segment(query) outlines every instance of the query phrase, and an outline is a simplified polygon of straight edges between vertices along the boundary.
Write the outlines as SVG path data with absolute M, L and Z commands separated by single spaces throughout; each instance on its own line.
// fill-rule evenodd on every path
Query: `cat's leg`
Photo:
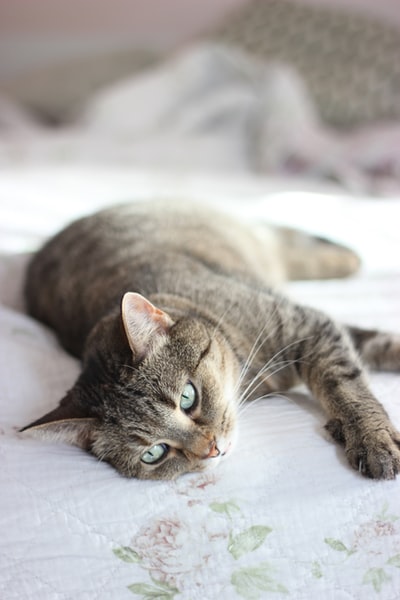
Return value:
M 292 361 L 299 377 L 305 382 L 326 410 L 330 418 L 327 424 L 327 429 L 337 441 L 343 444 L 350 464 L 365 475 L 375 478 L 392 479 L 400 472 L 400 434 L 391 423 L 385 410 L 369 389 L 364 368 L 348 332 L 326 316 L 318 311 L 288 303 L 280 313 L 285 320 L 285 330 L 290 332 L 286 341 L 286 358 Z M 300 342 L 295 343 L 296 337 Z
M 280 255 L 284 264 L 287 280 L 320 279 L 346 277 L 357 271 L 360 265 L 360 260 L 354 251 L 342 245 L 320 237 L 314 236 L 298 230 L 285 227 L 276 227 L 280 249 Z
M 374 370 L 387 371 L 400 371 L 400 335 L 374 330 L 368 330 L 348 325 L 347 330 L 364 363 Z

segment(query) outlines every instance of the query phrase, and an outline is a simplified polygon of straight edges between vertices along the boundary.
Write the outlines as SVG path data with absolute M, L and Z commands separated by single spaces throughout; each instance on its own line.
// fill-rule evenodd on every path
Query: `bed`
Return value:
M 342 321 L 400 331 L 399 198 L 378 199 L 295 187 L 291 190 L 272 179 L 207 177 L 117 169 L 15 167 L 3 170 L 0 180 L 0 197 L 3 253 L 0 260 L 1 326 L 0 349 L 0 451 L 2 467 L 0 474 L 0 597 L 5 600 L 17 598 L 65 599 L 148 598 L 247 598 L 290 597 L 298 599 L 362 599 L 379 597 L 396 600 L 400 587 L 400 480 L 383 482 L 366 480 L 347 466 L 341 451 L 324 433 L 324 414 L 303 388 L 251 404 L 241 417 L 239 442 L 233 455 L 215 470 L 203 475 L 185 476 L 173 482 L 147 482 L 123 479 L 109 466 L 75 448 L 36 441 L 20 435 L 17 429 L 52 407 L 73 382 L 80 365 L 60 348 L 52 333 L 25 314 L 21 289 L 27 253 L 70 219 L 112 202 L 165 196 L 165 190 L 182 198 L 205 199 L 244 216 L 296 225 L 352 245 L 364 259 L 360 273 L 351 279 L 320 282 L 295 282 L 286 287 L 290 296 L 325 310 Z M 371 373 L 371 387 L 400 428 L 400 375 Z
M 370 598 L 397 600 L 400 596 L 400 480 L 379 482 L 366 479 L 348 467 L 341 450 L 324 431 L 325 415 L 303 387 L 250 404 L 241 416 L 239 439 L 234 453 L 216 469 L 205 474 L 184 476 L 174 482 L 148 482 L 124 479 L 108 465 L 74 447 L 37 441 L 19 433 L 19 429 L 56 405 L 79 371 L 79 363 L 61 349 L 52 333 L 25 313 L 22 289 L 28 256 L 48 237 L 72 219 L 112 203 L 159 198 L 205 201 L 244 217 L 296 226 L 350 245 L 362 256 L 360 273 L 345 280 L 288 283 L 285 291 L 297 300 L 322 309 L 343 322 L 400 332 L 400 189 L 398 177 L 400 127 L 381 128 L 339 137 L 321 125 L 298 79 L 290 71 L 265 68 L 232 50 L 213 46 L 199 49 L 143 77 L 118 85 L 95 97 L 73 123 L 55 132 L 36 122 L 13 104 L 0 105 L 1 123 L 7 124 L 0 148 L 0 600 L 100 600 L 133 598 L 173 600 L 292 598 L 298 600 L 363 600 Z M 400 429 L 400 374 L 370 374 L 371 387 Z M 253 95 L 255 80 L 265 83 L 263 99 L 278 109 L 273 117 L 260 111 L 259 99 Z M 137 116 L 126 129 L 120 116 L 126 107 Z M 253 136 L 257 123 L 270 124 L 259 136 Z M 279 100 L 290 90 L 291 105 L 283 107 Z M 225 82 L 225 87 L 211 86 L 212 78 Z M 378 188 L 391 195 L 373 196 Z M 287 114 L 296 119 L 287 128 Z M 150 97 L 169 102 L 147 102 Z M 145 120 L 139 117 L 148 104 Z

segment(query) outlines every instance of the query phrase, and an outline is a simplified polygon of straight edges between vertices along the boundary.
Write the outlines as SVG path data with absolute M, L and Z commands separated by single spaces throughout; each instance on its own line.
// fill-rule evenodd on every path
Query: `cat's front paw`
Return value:
M 379 424 L 379 427 L 365 426 L 346 426 L 338 419 L 332 419 L 327 423 L 326 428 L 335 440 L 344 445 L 346 455 L 351 466 L 367 477 L 378 479 L 394 479 L 400 471 L 400 433 L 395 430 L 390 424 Z

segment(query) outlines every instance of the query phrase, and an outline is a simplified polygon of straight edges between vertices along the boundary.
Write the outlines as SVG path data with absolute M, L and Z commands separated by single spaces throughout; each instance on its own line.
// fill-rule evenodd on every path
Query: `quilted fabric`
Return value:
M 285 598 L 300 600 L 364 600 L 369 598 L 398 599 L 400 586 L 400 480 L 385 482 L 368 481 L 348 467 L 340 449 L 328 439 L 322 428 L 326 418 L 304 389 L 259 401 L 243 410 L 238 446 L 232 456 L 213 471 L 201 475 L 185 476 L 174 482 L 147 482 L 123 479 L 112 468 L 76 448 L 31 440 L 17 433 L 17 429 L 54 405 L 79 373 L 79 364 L 59 348 L 53 334 L 24 314 L 21 287 L 26 257 L 4 255 L 0 260 L 0 600 L 98 600 L 143 598 L 199 600 Z M 330 233 L 351 242 L 362 252 L 366 266 L 359 276 L 350 280 L 291 284 L 289 293 L 300 300 L 326 309 L 338 318 L 367 326 L 379 326 L 400 331 L 400 284 L 398 224 L 400 215 L 399 201 L 374 201 L 296 194 L 266 196 L 249 192 L 238 199 L 243 213 L 306 224 L 319 233 Z M 71 196 L 70 208 L 49 209 L 54 186 L 46 187 L 36 179 L 35 193 L 43 199 L 25 207 L 30 233 L 38 236 L 47 215 L 48 229 L 74 212 L 82 183 Z M 370 385 L 400 428 L 400 375 L 372 374 Z M 99 176 L 93 186 L 103 189 L 97 203 L 123 189 Z M 3 202 L 3 226 L 22 198 L 14 193 L 14 205 Z M 224 206 L 233 207 L 227 195 Z M 28 174 L 24 186 L 32 183 Z

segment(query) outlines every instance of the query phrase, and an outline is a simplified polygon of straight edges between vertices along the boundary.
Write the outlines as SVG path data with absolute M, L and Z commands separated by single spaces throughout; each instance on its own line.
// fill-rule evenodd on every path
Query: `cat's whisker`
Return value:
M 290 348 L 303 342 L 311 339 L 315 336 L 306 336 L 302 338 L 300 338 L 290 343 L 285 346 L 280 350 L 273 355 L 266 364 L 266 368 L 267 367 L 272 364 L 275 359 Z M 294 360 L 290 361 L 293 362 L 297 362 Z
M 241 372 L 235 389 L 236 393 L 239 390 L 242 383 L 258 353 L 267 340 L 274 336 L 277 327 L 276 323 L 271 331 L 263 338 L 262 337 L 265 331 L 271 324 L 279 308 L 283 301 L 280 302 L 278 301 L 271 314 L 261 330 L 258 335 L 241 370 Z
M 238 417 L 241 421 L 243 420 L 243 416 L 249 409 L 249 408 L 254 406 L 269 396 L 271 394 L 266 394 L 256 398 L 250 402 L 246 403 L 246 404 L 241 406 L 239 411 L 238 412 Z
M 104 451 L 97 454 L 96 453 L 96 457 L 98 461 L 99 462 L 104 462 L 105 458 L 106 460 L 107 452 L 105 448 Z
M 278 372 L 286 367 L 300 361 L 298 360 L 285 360 L 278 363 L 275 362 L 280 355 L 291 347 L 304 341 L 311 339 L 312 335 L 307 337 L 301 338 L 289 344 L 288 344 L 272 356 L 270 360 L 264 365 L 261 368 L 256 374 L 245 389 L 239 396 L 239 405 L 247 400 L 249 396 L 255 392 L 265 380 L 264 376 L 268 369 L 276 367 L 274 373 L 269 373 L 268 377 L 271 377 Z M 260 378 L 264 378 L 258 382 L 256 387 L 253 387 Z M 282 365 L 276 368 L 277 364 Z M 304 360 L 305 356 L 301 358 Z
M 214 339 L 216 334 L 220 329 L 221 324 L 232 308 L 234 304 L 234 298 L 231 298 L 230 302 L 226 308 L 220 316 L 217 322 L 211 335 L 211 340 L 213 340 Z
M 255 393 L 258 388 L 266 382 L 268 378 L 273 377 L 276 373 L 299 361 L 291 360 L 278 362 L 272 365 L 264 366 L 257 374 L 252 380 L 244 392 L 240 397 L 239 402 L 239 406 L 243 405 L 248 401 L 249 397 Z M 268 369 L 272 369 L 273 368 L 275 369 L 273 371 L 268 373 Z
M 235 393 L 239 390 L 241 385 L 258 353 L 264 344 L 269 338 L 273 334 L 270 332 L 264 339 L 262 336 L 268 324 L 265 324 L 263 328 L 258 335 L 241 370 L 238 380 L 235 387 Z
M 278 362 L 273 362 L 279 353 L 277 353 L 273 358 L 269 360 L 267 364 L 263 366 L 251 381 L 244 392 L 239 396 L 239 405 L 245 403 L 252 394 L 262 385 L 270 378 L 284 369 L 291 365 L 301 363 L 305 363 L 304 359 L 310 353 L 308 353 L 301 359 L 295 359 L 285 360 Z M 258 379 L 262 379 L 257 384 L 256 388 L 252 388 L 252 384 L 254 386 Z M 269 369 L 273 369 L 275 370 L 268 373 Z M 267 376 L 264 375 L 267 373 Z
M 118 366 L 122 368 L 125 368 L 133 371 L 137 371 L 137 367 L 132 365 L 124 364 L 120 363 Z
M 262 336 L 266 328 L 270 326 L 274 319 L 279 309 L 284 302 L 283 297 L 277 301 L 271 314 L 261 330 L 258 335 L 251 349 L 248 357 L 242 369 L 235 389 L 237 393 L 242 383 L 250 368 L 253 361 L 264 344 L 267 340 L 274 336 L 276 330 L 278 326 L 276 323 L 271 331 L 261 341 L 261 336 Z M 278 355 L 273 355 L 272 360 L 277 356 Z
M 292 360 L 290 361 L 283 361 L 270 366 L 269 368 L 275 367 L 275 370 L 269 373 L 268 374 L 266 369 L 264 373 L 258 373 L 253 379 L 250 384 L 249 388 L 252 384 L 256 386 L 248 390 L 245 396 L 244 393 L 240 398 L 238 407 L 240 407 L 247 403 L 252 395 L 256 392 L 258 388 L 266 383 L 270 377 L 272 377 L 287 367 L 299 361 Z M 262 377 L 264 377 L 258 383 L 256 381 Z M 270 394 L 274 394 L 277 392 L 271 391 Z M 265 377 L 266 372 L 267 374 Z
M 239 411 L 238 415 L 243 422 L 243 415 L 252 407 L 253 407 L 261 401 L 270 398 L 281 398 L 285 400 L 290 400 L 290 398 L 286 395 L 281 392 L 270 392 L 258 397 L 242 406 L 240 411 Z
M 271 365 L 267 364 L 268 365 L 263 365 L 251 380 L 246 387 L 242 392 L 239 397 L 239 405 L 247 399 L 264 381 L 263 375 L 267 372 Z M 252 387 L 257 383 L 257 388 Z M 259 381 L 262 377 L 263 379 Z
M 273 377 L 277 373 L 291 365 L 299 363 L 304 361 L 298 359 L 294 360 L 282 361 L 273 365 L 269 365 L 268 368 L 274 368 L 274 371 L 272 371 L 265 376 L 267 370 L 264 366 L 252 380 L 249 385 L 246 389 L 240 396 L 238 402 L 238 408 L 242 407 L 245 404 L 249 401 L 249 399 L 256 391 L 261 385 L 265 384 L 269 377 Z M 273 391 L 269 393 L 276 396 L 276 392 Z M 262 376 L 262 380 L 257 383 L 257 382 Z

